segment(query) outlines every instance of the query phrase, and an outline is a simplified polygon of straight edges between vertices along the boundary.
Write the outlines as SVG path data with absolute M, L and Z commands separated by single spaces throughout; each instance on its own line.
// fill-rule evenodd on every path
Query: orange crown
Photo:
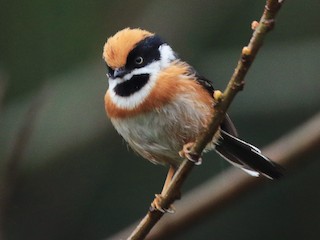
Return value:
M 119 68 L 125 66 L 127 57 L 131 50 L 135 47 L 137 43 L 149 36 L 155 35 L 147 31 L 136 28 L 136 29 L 125 28 L 117 33 L 113 36 L 108 39 L 104 46 L 103 53 L 103 58 L 106 62 L 111 68 Z

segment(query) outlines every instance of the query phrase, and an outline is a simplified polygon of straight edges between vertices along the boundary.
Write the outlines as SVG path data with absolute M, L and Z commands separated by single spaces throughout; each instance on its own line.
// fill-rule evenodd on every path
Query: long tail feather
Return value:
M 283 168 L 262 154 L 260 150 L 256 147 L 244 141 L 237 138 L 222 130 L 221 131 L 221 137 L 219 141 L 216 146 L 215 150 L 223 157 L 234 165 L 241 168 L 248 173 L 253 176 L 258 176 L 261 174 L 271 179 L 277 179 L 282 176 Z

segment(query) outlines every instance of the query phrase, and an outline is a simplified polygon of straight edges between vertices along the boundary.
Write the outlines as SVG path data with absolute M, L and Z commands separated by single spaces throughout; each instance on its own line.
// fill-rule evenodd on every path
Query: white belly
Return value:
M 196 103 L 189 95 L 184 97 L 183 96 L 171 103 L 166 105 L 160 109 L 156 109 L 150 112 L 141 114 L 133 117 L 121 119 L 111 119 L 113 124 L 116 129 L 134 150 L 145 158 L 155 163 L 167 163 L 177 165 L 182 161 L 178 153 L 182 149 L 183 145 L 191 141 L 194 141 L 199 132 L 207 125 L 207 121 L 210 117 L 212 113 L 212 107 L 202 104 Z

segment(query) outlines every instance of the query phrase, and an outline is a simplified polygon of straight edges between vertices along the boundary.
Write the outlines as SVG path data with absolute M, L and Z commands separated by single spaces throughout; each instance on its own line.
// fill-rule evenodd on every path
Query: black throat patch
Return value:
M 148 83 L 149 79 L 149 74 L 141 74 L 139 75 L 135 75 L 129 80 L 123 82 L 119 84 L 118 83 L 114 89 L 114 90 L 116 94 L 122 97 L 127 97 L 133 94 L 138 91 L 144 86 Z

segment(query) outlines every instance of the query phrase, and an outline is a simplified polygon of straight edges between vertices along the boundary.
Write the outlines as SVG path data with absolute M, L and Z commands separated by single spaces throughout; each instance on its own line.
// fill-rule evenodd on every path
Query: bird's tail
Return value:
M 260 150 L 256 147 L 244 141 L 237 138 L 222 130 L 221 130 L 221 136 L 219 140 L 216 144 L 215 150 L 224 158 L 234 165 L 242 169 L 251 175 L 256 177 L 261 174 L 271 179 L 277 179 L 282 176 L 283 168 L 279 165 L 268 158 L 262 154 Z

